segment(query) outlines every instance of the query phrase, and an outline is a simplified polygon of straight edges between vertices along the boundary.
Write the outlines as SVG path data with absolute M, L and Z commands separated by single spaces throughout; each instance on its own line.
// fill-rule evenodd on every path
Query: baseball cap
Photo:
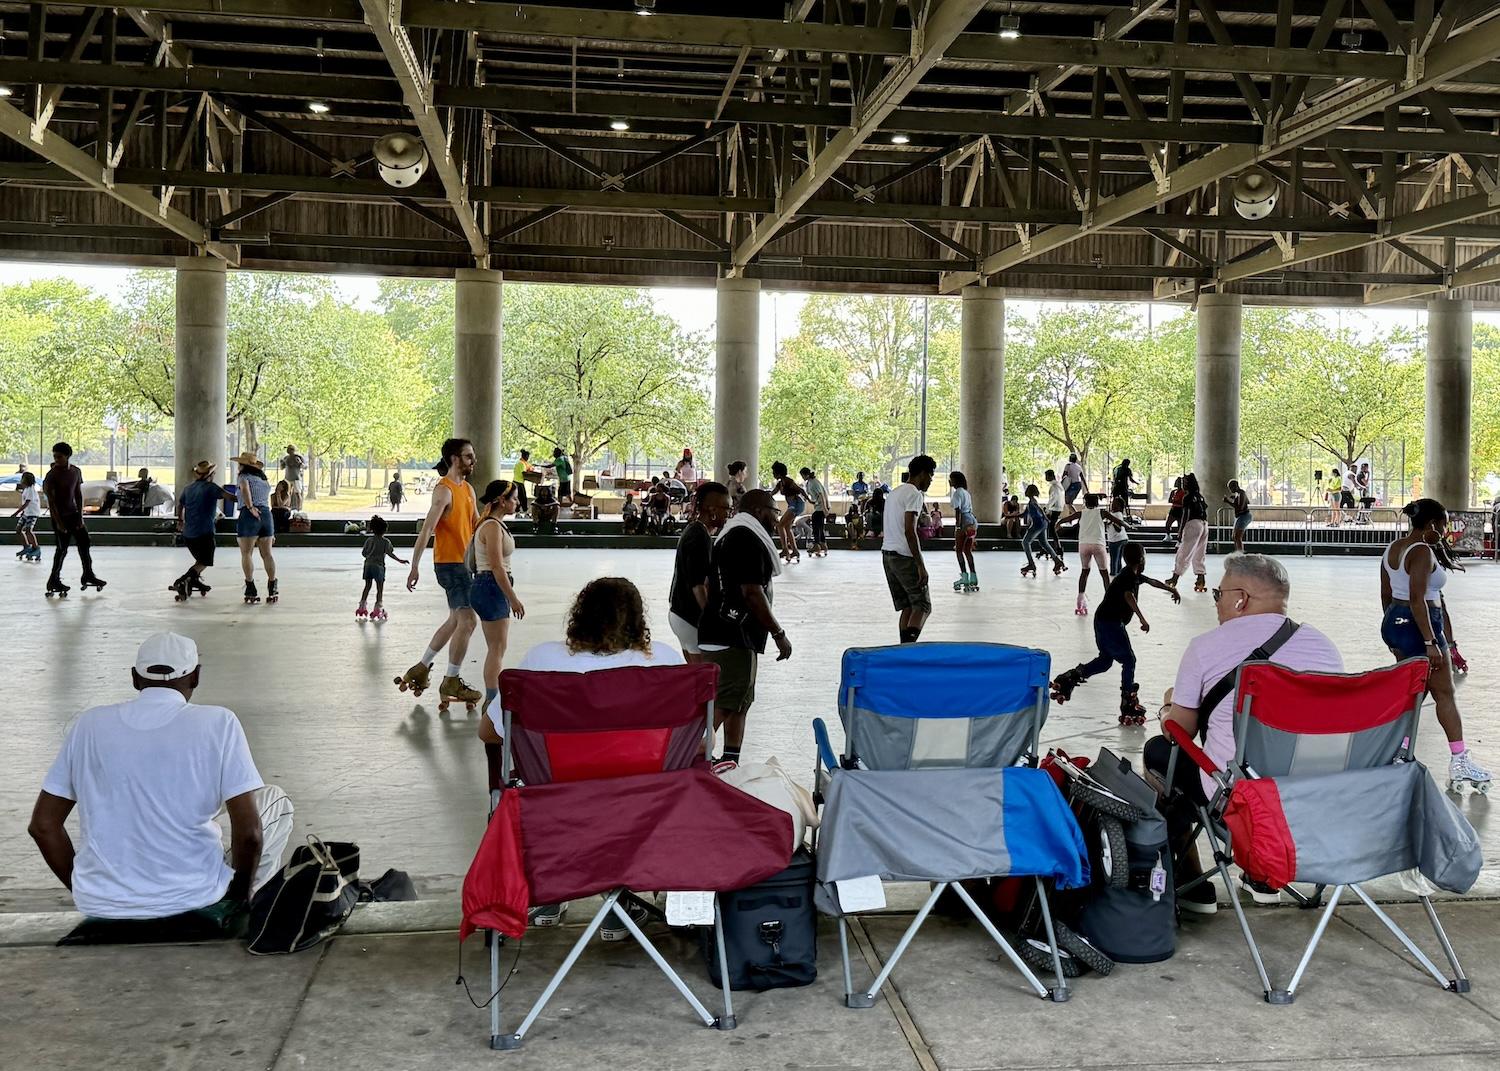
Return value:
M 134 669 L 142 679 L 157 681 L 173 681 L 191 674 L 199 665 L 198 650 L 193 640 L 181 635 L 165 631 L 152 634 L 138 648 Z

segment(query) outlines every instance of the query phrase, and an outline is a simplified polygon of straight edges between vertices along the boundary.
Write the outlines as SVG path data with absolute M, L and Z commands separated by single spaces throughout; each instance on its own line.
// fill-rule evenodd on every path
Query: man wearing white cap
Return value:
M 88 709 L 75 720 L 38 796 L 29 829 L 49 867 L 72 892 L 78 910 L 87 916 L 112 919 L 160 919 L 221 904 L 243 902 L 277 871 L 293 826 L 291 802 L 279 788 L 262 783 L 237 716 L 227 709 L 188 702 L 201 679 L 197 648 L 191 638 L 160 631 L 141 643 L 131 677 L 139 696 L 127 702 Z M 63 823 L 76 804 L 80 809 L 81 844 L 76 849 Z M 227 810 L 231 841 L 226 853 L 216 816 Z

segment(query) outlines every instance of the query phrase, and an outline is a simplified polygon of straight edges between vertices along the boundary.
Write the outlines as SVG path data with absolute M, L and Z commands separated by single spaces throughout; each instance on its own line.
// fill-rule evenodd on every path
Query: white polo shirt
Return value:
M 179 691 L 152 686 L 128 702 L 89 709 L 76 718 L 41 788 L 47 793 L 78 802 L 80 830 L 73 870 L 73 895 L 77 909 L 85 915 L 108 918 L 158 918 L 207 906 L 223 898 L 233 876 L 215 817 L 226 800 L 263 786 L 238 718 L 226 708 L 189 704 Z

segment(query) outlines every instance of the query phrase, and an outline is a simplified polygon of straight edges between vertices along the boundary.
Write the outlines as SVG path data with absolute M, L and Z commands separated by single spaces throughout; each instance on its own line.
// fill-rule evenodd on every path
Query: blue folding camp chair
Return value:
M 1005 780 L 983 772 L 1036 763 L 1039 733 L 1049 705 L 1050 655 L 1044 651 L 999 644 L 971 643 L 925 643 L 890 647 L 849 649 L 843 655 L 839 705 L 846 743 L 842 757 L 836 755 L 823 719 L 813 720 L 818 756 L 814 777 L 819 800 L 828 802 L 828 813 L 857 793 L 896 820 L 877 824 L 911 830 L 912 855 L 900 866 L 884 865 L 882 880 L 932 880 L 932 891 L 869 988 L 856 994 L 852 982 L 846 918 L 837 910 L 846 1006 L 871 1007 L 888 977 L 945 890 L 951 887 L 1038 995 L 1062 1003 L 1069 995 L 1041 876 L 1035 878 L 1057 986 L 1045 987 L 954 876 L 985 877 L 1044 873 L 1044 868 L 1028 869 L 1032 845 L 1014 845 L 1013 868 L 974 873 L 988 851 L 1004 855 L 1001 808 L 994 804 Z M 941 836 L 926 836 L 923 810 L 939 800 L 963 823 L 971 813 L 982 823 L 983 849 L 976 858 L 944 860 Z M 1048 811 L 1047 819 L 1083 844 L 1075 822 L 1047 775 L 1036 770 L 1036 779 L 1016 778 L 1003 810 L 1031 807 Z

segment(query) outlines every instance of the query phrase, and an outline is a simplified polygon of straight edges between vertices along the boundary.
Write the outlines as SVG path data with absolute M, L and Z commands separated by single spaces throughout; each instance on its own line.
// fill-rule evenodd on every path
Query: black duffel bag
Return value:
M 719 895 L 730 989 L 758 991 L 810 985 L 817 977 L 817 917 L 813 901 L 815 870 L 813 855 L 799 848 L 787 869 L 753 886 Z M 709 979 L 716 986 L 722 985 L 715 938 L 712 927 L 700 930 Z
M 361 899 L 358 881 L 359 846 L 348 842 L 324 842 L 310 835 L 307 844 L 295 848 L 289 862 L 252 897 L 247 935 L 249 953 L 260 955 L 279 954 L 301 951 L 315 946 L 338 931 Z

